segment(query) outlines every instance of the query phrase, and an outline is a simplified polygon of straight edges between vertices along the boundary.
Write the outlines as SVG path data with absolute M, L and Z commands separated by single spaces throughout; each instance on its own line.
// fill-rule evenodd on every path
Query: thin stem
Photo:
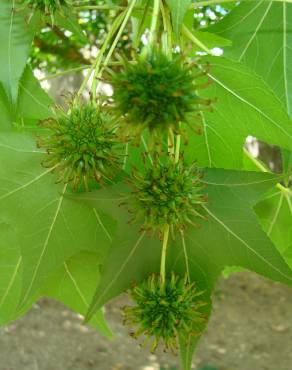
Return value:
M 84 70 L 90 69 L 92 66 L 93 65 L 88 65 L 86 66 L 82 66 L 73 68 L 63 71 L 58 72 L 54 74 L 51 74 L 39 79 L 39 81 L 43 81 L 48 80 L 62 76 L 68 74 L 75 72 L 78 72 Z M 117 61 L 113 61 L 109 63 L 108 64 L 108 65 L 113 66 L 118 66 L 122 65 L 122 62 Z M 138 63 L 135 61 L 128 61 L 128 63 L 133 64 Z M 101 67 L 103 64 L 104 63 L 101 63 Z
M 163 237 L 163 242 L 161 258 L 161 263 L 160 272 L 161 282 L 163 286 L 165 284 L 166 276 L 166 259 L 167 249 L 169 237 L 169 232 L 170 228 L 168 224 L 165 227 Z
M 253 163 L 260 171 L 265 172 L 270 172 L 263 164 L 254 157 L 252 155 L 245 147 L 244 149 L 244 153 Z
M 102 47 L 99 52 L 97 57 L 95 61 L 92 65 L 89 71 L 83 81 L 78 92 L 77 93 L 75 98 L 75 102 L 77 101 L 82 93 L 86 87 L 89 80 L 94 70 L 98 67 L 102 60 L 102 57 L 113 35 L 116 31 L 117 29 L 120 25 L 122 21 L 124 13 L 121 13 L 115 20 L 112 25 L 110 32 L 109 32 L 105 41 Z
M 164 52 L 168 55 L 171 60 L 172 58 L 172 28 L 169 16 L 168 8 L 163 6 L 165 5 L 164 4 L 162 0 L 160 0 L 160 8 L 162 16 L 163 21 L 164 35 L 165 37 L 162 38 L 162 43 L 164 50 Z M 169 128 L 168 137 L 168 152 L 171 157 L 175 162 L 175 141 L 174 134 L 172 128 Z
M 187 273 L 187 277 L 189 284 L 190 282 L 190 275 L 188 259 L 187 251 L 186 246 L 185 240 L 184 233 L 185 232 L 181 231 L 182 244 L 184 253 L 186 269 Z
M 132 2 L 129 6 L 125 14 L 123 21 L 115 38 L 107 55 L 104 61 L 102 68 L 99 71 L 102 55 L 96 67 L 93 82 L 93 96 L 95 96 L 96 95 L 97 83 L 98 80 L 101 76 L 104 69 L 105 69 L 109 62 L 112 55 L 121 36 L 124 30 L 133 10 L 137 1 L 138 0 L 132 0 Z
M 205 0 L 207 1 L 202 1 L 196 2 L 190 6 L 190 9 L 198 8 L 203 6 L 216 5 L 218 4 L 218 0 Z M 272 2 L 277 2 L 292 3 L 292 0 L 266 0 L 267 2 L 274 1 Z M 220 0 L 220 4 L 227 3 L 234 3 L 239 1 L 237 0 Z M 255 0 L 245 0 L 245 2 L 255 2 Z
M 126 168 L 128 156 L 129 148 L 129 143 L 126 143 L 125 150 L 125 156 L 122 169 L 125 170 Z
M 160 0 L 160 8 L 162 16 L 163 26 L 164 32 L 167 32 L 167 28 L 166 13 L 163 2 L 163 0 Z
M 133 48 L 136 49 L 139 47 L 143 33 L 145 30 L 145 21 L 146 21 L 149 8 L 151 0 L 147 0 L 145 5 L 141 19 L 139 21 L 139 25 L 137 33 L 137 37 L 136 35 L 134 42 L 133 40 Z
M 202 1 L 192 4 L 190 8 L 192 9 L 204 6 L 206 6 L 214 4 L 218 4 L 218 0 L 205 0 L 207 1 Z M 220 0 L 220 4 L 225 3 L 237 2 L 237 0 Z M 281 1 L 291 1 L 292 3 L 292 0 L 280 0 Z M 255 0 L 251 0 L 249 1 L 253 1 Z M 275 0 L 278 1 L 280 1 L 279 0 Z M 271 0 L 266 0 L 269 1 Z
M 127 13 L 126 11 L 125 17 L 117 35 L 110 49 L 104 62 L 104 64 L 103 68 L 107 65 L 118 42 L 130 17 L 133 10 L 137 1 L 138 0 L 132 0 L 132 2 L 128 8 Z
M 176 141 L 175 156 L 175 163 L 177 164 L 179 162 L 180 154 L 181 137 L 181 136 L 179 133 L 177 136 L 176 134 Z
M 98 57 L 97 55 L 96 62 L 94 68 L 94 74 L 92 84 L 92 91 L 93 101 L 97 100 L 96 99 L 97 84 L 99 76 L 101 76 L 100 69 L 102 62 L 103 57 L 106 50 L 113 36 L 118 29 L 119 27 L 123 27 L 121 25 L 126 16 L 126 12 L 124 12 L 120 14 L 120 15 L 113 24 L 112 27 L 111 32 L 109 32 L 103 45 L 99 52 Z
M 252 156 L 250 152 L 245 148 L 244 149 L 244 153 L 253 163 L 260 171 L 265 172 L 270 172 L 262 163 Z M 277 183 L 276 186 L 279 190 L 286 194 L 292 195 L 292 193 L 290 189 L 286 187 L 279 183 Z
M 205 44 L 204 44 L 196 37 L 194 35 L 184 24 L 182 28 L 182 33 L 192 42 L 207 53 L 212 55 L 212 51 L 210 49 L 209 50 Z
M 168 152 L 173 158 L 174 160 L 175 150 L 174 145 L 175 147 L 174 139 L 174 135 L 172 130 L 170 127 L 168 137 Z
M 148 157 L 151 164 L 152 166 L 153 164 L 153 160 L 151 155 L 149 151 L 149 149 L 145 140 L 144 136 L 142 134 L 141 138 L 143 145 L 146 151 Z
M 157 30 L 159 14 L 160 0 L 153 0 L 154 2 L 153 7 L 152 20 L 150 30 L 150 45 L 152 45 L 156 39 L 157 34 Z
M 82 6 L 76 6 L 75 5 L 74 10 L 80 11 L 87 10 L 123 10 L 127 7 L 122 6 L 106 5 L 86 5 Z
M 172 27 L 171 22 L 169 9 L 164 7 L 163 1 L 161 0 L 160 1 L 160 8 L 162 16 L 164 33 L 163 36 L 163 43 L 164 51 L 171 59 L 172 55 Z
M 44 77 L 39 79 L 40 82 L 52 79 L 69 74 L 75 72 L 77 72 L 88 69 L 91 67 L 89 66 L 79 66 L 81 67 L 77 67 L 73 68 L 63 71 L 58 72 L 54 74 L 48 75 Z
M 219 1 L 217 0 L 208 0 L 204 1 L 200 1 L 190 5 L 190 9 L 198 8 L 203 6 L 216 5 L 217 5 Z M 277 2 L 292 3 L 292 0 L 264 0 L 267 2 L 272 2 L 270 1 Z M 227 3 L 234 3 L 239 1 L 237 0 L 220 0 L 220 4 Z M 255 2 L 255 0 L 245 0 L 245 2 Z

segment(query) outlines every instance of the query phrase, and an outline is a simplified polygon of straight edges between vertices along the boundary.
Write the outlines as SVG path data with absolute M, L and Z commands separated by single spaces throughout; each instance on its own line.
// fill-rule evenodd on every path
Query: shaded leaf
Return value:
M 51 297 L 61 302 L 80 314 L 85 315 L 95 290 L 96 285 L 99 279 L 99 273 L 100 255 L 90 252 L 83 252 L 74 256 L 67 261 L 59 268 L 49 276 L 44 285 L 36 295 L 20 311 L 18 305 L 21 296 L 22 276 L 22 259 L 17 236 L 12 227 L 1 222 L 0 227 L 1 240 L 0 241 L 1 246 L 0 251 L 0 326 L 18 318 L 31 308 L 32 304 L 37 300 L 44 295 Z M 112 335 L 104 319 L 102 310 L 98 310 L 89 324 L 108 337 Z
M 0 84 L 0 131 L 6 131 L 11 129 L 11 127 L 13 120 L 13 113 L 11 110 L 11 105 L 4 89 L 1 83 Z
M 85 315 L 95 291 L 96 285 L 100 278 L 99 268 L 100 262 L 100 255 L 90 252 L 83 252 L 75 255 L 65 262 L 63 264 L 60 268 L 51 275 L 42 290 L 43 294 L 58 300 L 82 315 Z M 90 322 L 90 324 L 105 335 L 109 337 L 112 335 L 104 319 L 102 310 L 98 310 Z
M 40 164 L 44 156 L 42 152 L 36 148 L 35 140 L 25 135 L 13 133 L 13 134 L 0 134 L 0 154 L 1 158 L 0 169 L 0 218 L 5 222 L 14 226 L 21 237 L 20 242 L 21 253 L 23 260 L 23 272 L 21 302 L 20 307 L 24 306 L 37 292 L 49 274 L 65 262 L 69 258 L 81 250 L 93 251 L 102 256 L 111 241 L 111 236 L 105 232 L 107 226 L 112 234 L 114 226 L 109 219 L 106 226 L 102 224 L 95 210 L 66 197 L 70 191 L 65 184 L 55 184 L 56 178 L 51 174 L 51 170 L 44 169 Z
M 15 319 L 15 314 L 17 301 L 18 301 L 21 289 L 21 258 L 20 249 L 17 236 L 15 231 L 11 226 L 6 223 L 0 222 L 0 236 L 1 234 L 0 243 L 0 325 L 6 324 L 11 320 Z
M 50 107 L 53 101 L 41 87 L 38 81 L 34 76 L 32 71 L 30 67 L 27 65 L 19 83 L 19 89 L 17 109 L 17 115 L 21 122 L 35 122 L 39 120 L 45 119 L 53 115 Z
M 188 269 L 190 273 L 191 281 L 195 281 L 199 288 L 206 292 L 206 297 L 210 297 L 214 284 L 222 270 L 227 266 L 240 266 L 277 281 L 292 284 L 292 272 L 266 235 L 259 224 L 252 208 L 266 190 L 279 180 L 279 176 L 254 172 L 244 172 L 215 169 L 206 170 L 203 182 L 207 185 L 208 203 L 204 206 L 208 219 L 201 222 L 201 228 L 189 228 L 184 238 L 178 238 L 169 242 L 167 258 L 167 273 L 175 272 L 183 276 Z M 101 280 L 96 292 L 95 297 L 88 312 L 87 319 L 91 318 L 95 311 L 108 301 L 131 287 L 133 283 L 138 283 L 147 278 L 150 273 L 159 271 L 161 252 L 161 242 L 156 238 L 151 238 L 139 230 L 139 225 L 128 224 L 130 217 L 125 206 L 120 205 L 123 201 L 127 202 L 127 198 L 131 196 L 131 190 L 124 184 L 118 185 L 84 195 L 79 195 L 78 199 L 83 200 L 98 210 L 102 210 L 118 220 L 118 232 L 103 266 Z M 182 347 L 185 369 L 189 369 L 190 355 L 193 351 L 198 338 L 194 338 Z

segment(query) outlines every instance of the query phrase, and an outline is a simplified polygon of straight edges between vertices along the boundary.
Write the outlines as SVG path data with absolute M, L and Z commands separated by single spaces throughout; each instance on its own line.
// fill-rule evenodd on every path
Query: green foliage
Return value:
M 96 253 L 87 251 L 83 251 L 73 256 L 65 262 L 63 264 L 60 268 L 56 270 L 50 275 L 41 291 L 42 294 L 55 299 L 63 303 L 67 306 L 75 311 L 85 315 L 87 311 L 95 289 L 96 285 L 99 280 L 100 276 L 99 268 L 100 264 L 100 256 Z M 98 310 L 93 317 L 89 324 L 99 331 L 104 335 L 108 337 L 112 337 L 112 334 L 103 316 L 102 310 Z
M 232 41 L 232 47 L 225 48 L 225 55 L 244 63 L 252 70 L 267 81 L 272 89 L 287 107 L 288 112 L 291 112 L 292 95 L 291 94 L 291 69 L 289 63 L 292 53 L 290 48 L 292 25 L 291 27 L 292 13 L 292 5 L 285 2 L 277 2 L 269 1 L 267 2 L 244 2 L 237 7 L 228 15 L 215 25 L 209 28 L 210 32 L 213 32 Z
M 22 279 L 21 306 L 25 305 L 39 290 L 46 277 L 70 257 L 82 250 L 97 251 L 101 257 L 105 252 L 110 242 L 110 238 L 104 231 L 98 220 L 98 215 L 92 207 L 89 212 L 87 207 L 68 197 L 69 190 L 67 184 L 55 184 L 55 180 L 51 173 L 51 169 L 45 169 L 39 164 L 45 159 L 46 154 L 36 148 L 35 139 L 29 135 L 25 135 L 14 132 L 0 135 L 0 148 L 2 161 L 0 167 L 1 189 L 0 193 L 1 213 L 1 219 L 5 222 L 14 226 L 17 230 L 23 265 Z
M 16 102 L 19 86 L 19 82 L 27 61 L 31 43 L 34 35 L 35 27 L 33 20 L 32 21 L 30 27 L 26 24 L 23 14 L 17 12 L 13 9 L 13 5 L 10 0 L 3 0 L 0 4 L 0 41 L 1 45 L 0 52 L 1 67 L 0 72 L 0 81 L 7 95 L 9 101 L 12 103 Z
M 44 295 L 57 299 L 86 317 L 86 321 L 106 335 L 111 335 L 103 317 L 102 305 L 127 290 L 135 302 L 125 310 L 126 319 L 136 326 L 135 336 L 147 334 L 154 348 L 162 341 L 170 350 L 179 345 L 182 369 L 190 370 L 194 350 L 211 314 L 213 289 L 222 271 L 233 271 L 234 267 L 253 271 L 272 280 L 292 285 L 291 197 L 290 180 L 292 137 L 290 102 L 291 71 L 289 67 L 291 6 L 283 2 L 245 2 L 230 5 L 228 15 L 222 7 L 199 7 L 199 2 L 183 1 L 92 1 L 64 6 L 65 1 L 34 1 L 32 5 L 47 15 L 4 0 L 0 5 L 0 214 L 0 321 L 3 325 L 25 313 L 38 298 Z M 82 70 L 87 63 L 88 69 L 84 82 L 74 96 L 74 104 L 58 109 L 34 76 L 33 69 L 58 71 L 63 75 Z M 266 173 L 268 167 L 245 153 L 243 146 L 248 135 L 283 148 L 283 174 Z M 96 97 L 101 81 L 112 84 L 113 96 Z M 209 48 L 224 47 L 224 56 L 201 55 L 199 61 L 195 51 L 212 53 Z M 84 102 L 86 87 L 90 90 L 90 102 Z M 204 30 L 202 16 L 206 24 L 217 23 Z M 92 51 L 86 59 L 83 50 Z M 77 70 L 61 70 L 75 66 Z
M 193 0 L 167 0 L 172 16 L 172 20 L 174 32 L 178 35 L 179 35 L 184 18 L 190 5 L 192 1 Z
M 202 135 L 190 135 L 190 144 L 186 150 L 192 158 L 197 158 L 199 165 L 229 168 L 242 168 L 243 146 L 246 136 L 251 135 L 268 143 L 291 149 L 292 137 L 292 126 L 288 115 L 282 105 L 266 83 L 244 66 L 227 58 L 207 57 L 201 59 L 212 66 L 208 75 L 212 82 L 211 86 L 201 93 L 212 99 L 218 98 L 213 107 L 214 112 L 203 112 Z
M 292 268 L 292 251 L 291 244 L 292 246 L 291 233 L 292 229 L 291 221 L 292 209 L 291 190 L 289 189 L 277 187 L 271 190 L 264 200 L 257 204 L 255 209 L 260 219 L 264 229 L 275 244 L 289 266 Z

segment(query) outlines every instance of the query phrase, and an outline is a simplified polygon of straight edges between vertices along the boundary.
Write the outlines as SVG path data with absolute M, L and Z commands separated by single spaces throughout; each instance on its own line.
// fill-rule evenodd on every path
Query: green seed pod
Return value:
M 159 343 L 163 342 L 166 350 L 170 349 L 171 351 L 176 352 L 178 335 L 187 337 L 190 335 L 197 335 L 201 334 L 200 325 L 206 322 L 206 317 L 201 308 L 207 304 L 199 299 L 203 292 L 198 291 L 195 283 L 188 284 L 186 277 L 182 278 L 172 273 L 170 278 L 166 280 L 165 284 L 161 283 L 160 276 L 153 274 L 145 281 L 140 285 L 133 288 L 130 292 L 130 296 L 136 305 L 132 306 L 123 307 L 124 323 L 131 326 L 136 327 L 136 331 L 131 335 L 136 339 L 143 334 L 146 338 L 144 343 L 151 342 L 151 352 L 155 351 Z
M 153 51 L 141 55 L 137 62 L 133 64 L 125 60 L 123 64 L 122 70 L 115 73 L 110 71 L 109 82 L 114 88 L 113 98 L 116 112 L 119 117 L 123 116 L 123 129 L 127 135 L 139 137 L 141 133 L 144 129 L 148 129 L 152 135 L 154 141 L 161 141 L 161 134 L 168 133 L 170 129 L 176 132 L 180 132 L 180 123 L 185 122 L 193 125 L 194 120 L 199 118 L 198 112 L 205 107 L 210 105 L 211 101 L 198 97 L 197 90 L 204 86 L 199 82 L 205 72 L 198 71 L 196 64 L 190 64 L 186 63 L 184 57 L 179 54 L 174 55 L 170 58 L 160 51 Z
M 181 159 L 176 165 L 170 158 L 167 163 L 163 164 L 156 160 L 150 168 L 146 168 L 146 173 L 141 173 L 134 169 L 131 183 L 134 188 L 133 195 L 128 204 L 129 212 L 135 215 L 132 221 L 140 221 L 141 217 L 143 224 L 142 229 L 151 233 L 157 232 L 161 237 L 166 225 L 169 225 L 173 236 L 176 230 L 182 231 L 186 228 L 187 224 L 192 224 L 197 226 L 196 221 L 199 218 L 205 218 L 203 213 L 202 204 L 207 201 L 207 197 L 204 193 L 204 185 L 201 180 L 201 175 L 194 165 L 190 166 L 186 166 Z
M 57 9 L 61 9 L 62 6 L 68 6 L 70 2 L 71 1 L 65 0 L 23 0 L 23 3 L 34 10 L 39 10 L 42 14 L 47 15 L 53 15 Z
M 42 163 L 44 167 L 53 168 L 54 172 L 58 173 L 58 177 L 57 182 L 70 183 L 75 191 L 82 187 L 89 192 L 89 181 L 94 181 L 101 184 L 110 178 L 121 169 L 122 155 L 119 140 L 116 134 L 116 126 L 115 121 L 108 111 L 104 112 L 101 107 L 97 107 L 90 103 L 82 105 L 72 106 L 68 113 L 64 112 L 61 108 L 57 108 L 56 117 L 41 122 L 41 125 L 48 129 L 49 135 L 38 139 L 38 147 L 45 148 L 48 154 L 47 158 Z

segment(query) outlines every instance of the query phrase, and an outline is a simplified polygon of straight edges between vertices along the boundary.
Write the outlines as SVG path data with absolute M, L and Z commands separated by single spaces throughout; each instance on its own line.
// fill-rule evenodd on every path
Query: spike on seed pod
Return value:
M 162 285 L 161 279 L 159 275 L 152 274 L 140 285 L 132 287 L 129 293 L 134 303 L 132 306 L 127 306 L 122 309 L 125 324 L 136 328 L 131 330 L 131 336 L 136 339 L 144 334 L 144 342 L 140 345 L 144 346 L 150 343 L 151 349 L 151 353 L 155 351 L 160 342 L 163 342 L 165 349 L 177 353 L 177 339 L 178 335 L 185 337 L 201 335 L 200 325 L 206 323 L 206 315 L 202 312 L 202 308 L 207 304 L 199 297 L 204 293 L 198 290 L 195 283 L 188 283 L 187 278 L 183 278 L 173 273 Z
M 158 157 L 154 157 L 154 162 L 148 169 L 147 166 L 144 173 L 139 172 L 137 169 L 133 169 L 130 182 L 134 189 L 131 197 L 127 204 L 128 209 L 133 216 L 130 222 L 137 222 L 142 221 L 142 230 L 147 231 L 151 234 L 158 232 L 159 237 L 161 237 L 166 225 L 170 225 L 171 234 L 175 236 L 175 231 L 182 231 L 186 228 L 188 224 L 198 226 L 198 219 L 205 219 L 205 217 L 202 206 L 207 200 L 205 192 L 205 185 L 202 181 L 202 173 L 197 169 L 195 165 L 189 166 L 184 164 L 183 158 L 180 158 L 179 162 L 175 163 L 170 159 L 164 164 L 159 162 Z
M 91 103 L 86 103 L 81 105 L 72 105 L 67 113 L 60 108 L 56 108 L 56 116 L 40 122 L 42 126 L 48 129 L 48 135 L 39 138 L 37 143 L 38 147 L 46 149 L 48 155 L 42 163 L 45 168 L 52 168 L 52 172 L 56 172 L 58 176 L 57 182 L 71 183 L 74 192 L 82 188 L 88 191 L 90 182 L 96 182 L 102 184 L 120 170 L 122 161 L 121 146 L 118 138 L 116 134 L 116 121 L 110 114 L 108 110 L 104 111 L 102 106 L 97 107 Z
M 44 16 L 50 16 L 52 21 L 52 24 L 54 24 L 54 14 L 59 10 L 61 11 L 63 7 L 67 7 L 71 5 L 71 1 L 69 0 L 22 0 L 21 2 L 33 11 L 38 11 Z
M 198 120 L 198 111 L 208 109 L 212 101 L 203 98 L 198 95 L 198 89 L 206 88 L 209 83 L 204 71 L 198 71 L 198 66 L 194 63 L 187 63 L 185 58 L 179 54 L 175 54 L 171 59 L 161 51 L 153 50 L 140 56 L 137 63 L 133 64 L 125 60 L 123 62 L 123 68 L 117 73 L 110 72 L 108 78 L 114 89 L 113 97 L 116 114 L 123 118 L 121 130 L 134 137 L 139 138 L 144 129 L 148 129 L 152 135 L 153 143 L 161 138 L 161 134 L 167 133 L 171 130 L 177 133 L 181 132 L 180 122 L 186 122 L 192 127 L 194 120 Z

